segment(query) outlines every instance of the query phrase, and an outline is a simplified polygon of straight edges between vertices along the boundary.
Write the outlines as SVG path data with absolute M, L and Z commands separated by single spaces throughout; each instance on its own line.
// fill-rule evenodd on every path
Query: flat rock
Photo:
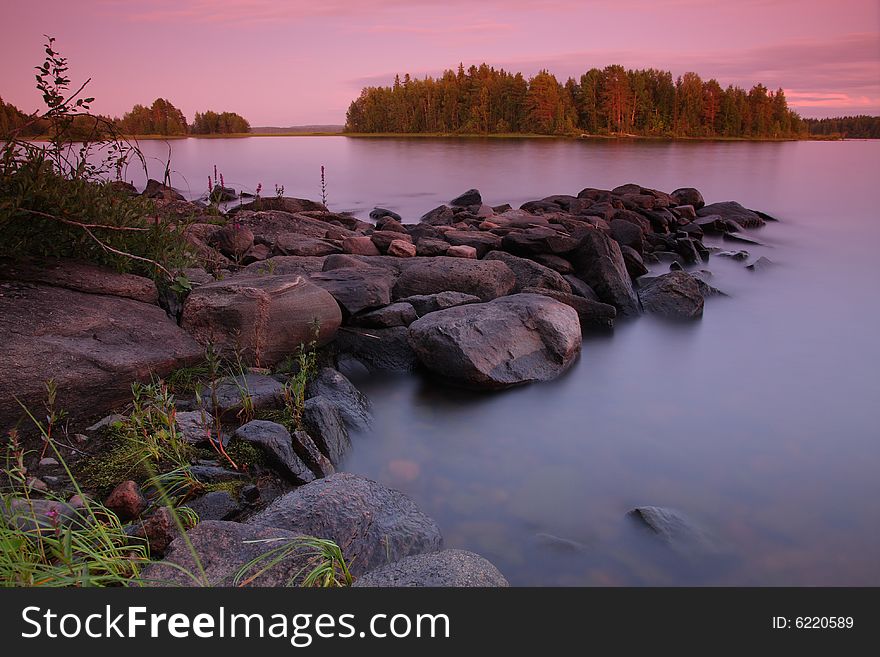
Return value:
M 507 265 L 513 272 L 516 278 L 516 283 L 513 292 L 520 292 L 527 288 L 545 288 L 565 293 L 571 293 L 571 286 L 561 274 L 535 261 L 523 258 L 501 251 L 493 251 L 483 259 L 487 261 L 498 260 Z
M 677 551 L 688 553 L 713 552 L 717 549 L 714 540 L 710 535 L 680 511 L 668 508 L 652 506 L 641 506 L 633 509 L 627 515 L 635 521 L 650 530 L 657 538 Z
M 365 396 L 352 385 L 350 381 L 338 371 L 331 368 L 324 368 L 307 384 L 306 393 L 307 398 L 318 396 L 323 396 L 336 407 L 347 426 L 351 430 L 363 430 L 369 427 L 372 422 L 372 416 L 369 402 Z
M 397 302 L 376 310 L 356 316 L 351 318 L 350 324 L 354 326 L 358 326 L 370 328 L 386 328 L 402 326 L 407 326 L 417 319 L 418 316 L 413 306 L 407 302 Z
M 243 406 L 243 397 L 249 397 L 252 407 L 256 410 L 277 407 L 283 402 L 283 385 L 273 377 L 261 374 L 247 373 L 246 374 L 227 377 L 218 380 L 214 393 L 217 403 L 217 409 L 224 415 L 231 412 L 238 412 Z M 210 390 L 203 392 L 203 403 L 208 403 L 212 396 Z
M 478 303 L 482 300 L 478 296 L 457 292 L 441 292 L 436 294 L 424 295 L 415 295 L 401 299 L 400 302 L 405 302 L 410 304 L 415 310 L 419 317 L 426 315 L 426 314 L 447 308 L 474 303 Z
M 186 506 L 193 510 L 198 516 L 200 521 L 217 520 L 226 520 L 238 514 L 242 507 L 228 491 L 213 491 L 206 494 L 186 502 Z
M 744 228 L 755 228 L 763 226 L 766 222 L 758 214 L 744 207 L 736 201 L 726 201 L 707 205 L 697 210 L 697 216 L 702 217 L 713 215 L 720 215 L 722 218 L 732 220 Z
M 354 583 L 355 587 L 505 587 L 510 584 L 492 563 L 477 554 L 463 550 L 450 549 L 432 553 L 407 557 L 362 575 Z
M 675 319 L 692 319 L 701 317 L 703 312 L 704 300 L 698 284 L 695 279 L 685 272 L 676 271 L 649 279 L 645 278 L 640 280 L 639 296 L 645 311 Z
M 379 267 L 339 269 L 312 274 L 310 278 L 311 282 L 329 292 L 347 314 L 352 315 L 370 309 L 388 305 L 391 301 L 391 290 L 394 283 L 394 277 L 387 269 Z
M 419 361 L 408 341 L 408 330 L 406 326 L 383 328 L 372 328 L 354 327 L 341 330 L 335 343 L 338 352 L 358 359 L 373 371 L 411 371 Z
M 597 329 L 612 329 L 617 313 L 615 306 L 579 296 L 545 288 L 526 288 L 521 291 L 525 293 L 542 295 L 556 300 L 574 309 L 578 315 L 582 330 Z

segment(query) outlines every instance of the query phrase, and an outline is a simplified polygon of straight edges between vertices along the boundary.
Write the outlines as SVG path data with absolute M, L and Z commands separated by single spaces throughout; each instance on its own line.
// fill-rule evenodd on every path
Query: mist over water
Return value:
M 880 142 L 695 143 L 472 139 L 378 139 L 329 137 L 172 141 L 172 183 L 197 198 L 216 163 L 228 185 L 252 191 L 260 181 L 266 196 L 282 183 L 288 196 L 320 198 L 320 165 L 327 167 L 328 206 L 365 216 L 376 204 L 400 212 L 408 222 L 472 186 L 480 189 L 487 204 L 513 204 L 558 193 L 575 194 L 584 187 L 610 188 L 630 181 L 667 191 L 683 186 L 698 187 L 708 203 L 732 199 L 782 220 L 749 233 L 767 245 L 760 247 L 708 239 L 705 243 L 768 257 L 776 266 L 752 273 L 742 263 L 714 255 L 704 268 L 713 271 L 712 284 L 730 296 L 708 298 L 702 321 L 673 325 L 647 316 L 619 324 L 611 335 L 585 336 L 581 358 L 565 376 L 553 382 L 488 395 L 445 388 L 416 375 L 372 376 L 356 383 L 374 402 L 375 427 L 359 437 L 344 467 L 405 491 L 440 524 L 447 546 L 475 550 L 490 559 L 516 585 L 880 585 L 880 347 L 877 339 L 880 225 L 876 188 L 880 166 Z M 668 549 L 625 516 L 636 504 L 678 508 L 713 536 L 717 549 L 710 554 L 682 556 Z M 160 141 L 141 143 L 159 179 L 168 147 Z

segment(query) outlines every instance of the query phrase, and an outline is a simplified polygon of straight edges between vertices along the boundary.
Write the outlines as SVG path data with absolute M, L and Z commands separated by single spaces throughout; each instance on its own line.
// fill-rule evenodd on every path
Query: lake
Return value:
M 374 376 L 356 382 L 372 400 L 376 422 L 370 433 L 358 436 L 344 468 L 403 490 L 440 523 L 447 546 L 470 549 L 486 556 L 516 585 L 880 585 L 880 358 L 878 284 L 880 142 L 696 142 L 304 137 L 172 141 L 172 183 L 194 197 L 204 194 L 215 163 L 229 185 L 251 191 L 261 182 L 264 197 L 283 184 L 286 195 L 320 199 L 320 165 L 326 166 L 329 208 L 365 216 L 376 204 L 398 211 L 408 222 L 471 187 L 480 189 L 487 204 L 514 204 L 558 193 L 575 194 L 584 187 L 610 188 L 630 181 L 669 192 L 680 186 L 697 186 L 708 202 L 735 200 L 781 219 L 752 234 L 767 246 L 745 246 L 753 258 L 764 255 L 776 265 L 753 273 L 729 258 L 711 257 L 712 284 L 730 296 L 707 299 L 703 320 L 687 325 L 663 323 L 647 316 L 619 324 L 612 335 L 585 337 L 581 358 L 565 376 L 553 382 L 488 395 L 445 388 L 415 375 Z M 685 514 L 712 536 L 718 550 L 697 556 L 676 554 L 625 516 L 636 505 L 670 506 Z M 168 146 L 162 142 L 142 142 L 154 176 L 160 178 Z M 705 243 L 741 249 L 741 245 L 707 239 Z

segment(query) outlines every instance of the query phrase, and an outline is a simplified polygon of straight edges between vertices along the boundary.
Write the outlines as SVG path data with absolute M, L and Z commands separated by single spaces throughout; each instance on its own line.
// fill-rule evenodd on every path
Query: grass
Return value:
M 353 583 L 353 578 L 341 550 L 337 544 L 329 540 L 306 536 L 293 538 L 262 539 L 244 542 L 249 543 L 282 543 L 277 547 L 271 548 L 245 564 L 237 571 L 233 581 L 234 586 L 247 586 L 275 566 L 287 559 L 302 555 L 306 556 L 306 564 L 286 582 L 286 586 L 295 586 L 299 581 L 299 586 L 328 588 L 347 587 Z

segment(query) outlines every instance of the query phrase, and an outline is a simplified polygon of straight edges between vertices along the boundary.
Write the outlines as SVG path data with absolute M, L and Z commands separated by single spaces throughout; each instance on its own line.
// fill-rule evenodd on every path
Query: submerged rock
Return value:
M 651 531 L 662 541 L 677 551 L 687 553 L 714 552 L 717 548 L 714 541 L 710 535 L 680 511 L 668 508 L 652 506 L 635 507 L 627 515 L 632 519 Z
M 640 280 L 639 296 L 645 311 L 670 318 L 683 319 L 701 318 L 703 311 L 704 299 L 697 281 L 686 272 L 675 271 L 653 278 L 644 278 Z
M 369 402 L 365 396 L 352 385 L 350 381 L 338 371 L 331 368 L 324 368 L 307 384 L 306 396 L 310 398 L 321 395 L 336 407 L 349 429 L 354 430 L 363 430 L 369 427 L 372 422 L 372 415 L 369 409 Z

